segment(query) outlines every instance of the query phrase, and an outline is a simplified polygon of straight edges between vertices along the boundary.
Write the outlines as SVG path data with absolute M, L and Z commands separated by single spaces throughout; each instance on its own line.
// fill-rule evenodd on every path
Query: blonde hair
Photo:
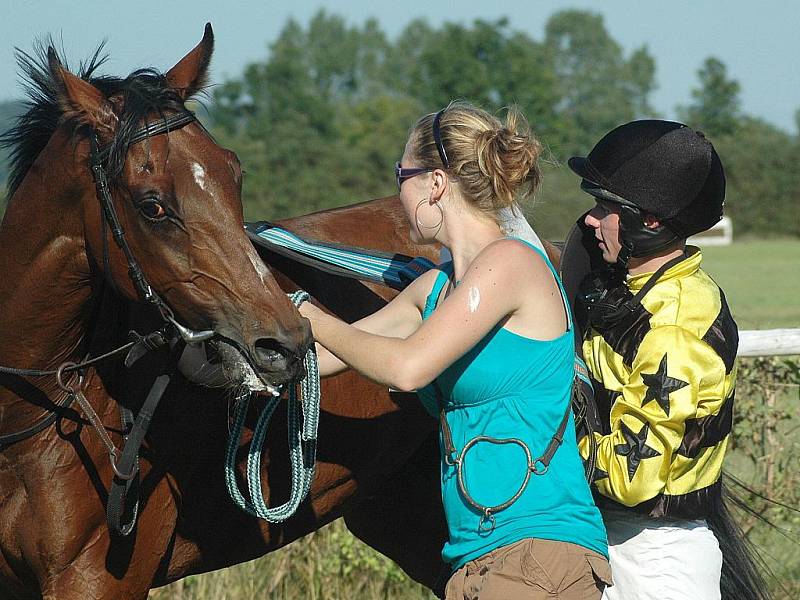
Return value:
M 473 205 L 499 222 L 501 209 L 508 207 L 512 208 L 535 191 L 540 182 L 541 174 L 537 161 L 542 149 L 540 142 L 533 134 L 525 117 L 514 107 L 508 108 L 505 123 L 484 110 L 465 102 L 452 102 L 440 115 L 440 138 L 448 159 L 449 169 L 443 164 L 433 136 L 434 114 L 427 115 L 418 121 L 410 135 L 410 150 L 420 167 L 445 169 L 454 179 L 465 198 Z

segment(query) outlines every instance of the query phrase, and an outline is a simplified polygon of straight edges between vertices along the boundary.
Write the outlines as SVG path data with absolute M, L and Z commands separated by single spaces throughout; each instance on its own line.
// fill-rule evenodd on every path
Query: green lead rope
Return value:
M 240 492 L 236 479 L 236 455 L 251 397 L 250 392 L 245 392 L 236 399 L 234 411 L 234 425 L 230 435 L 226 453 L 225 468 L 226 483 L 230 496 L 240 508 L 252 515 L 274 523 L 283 522 L 292 516 L 308 493 L 315 473 L 316 448 L 320 406 L 320 378 L 316 355 L 312 347 L 307 353 L 304 362 L 307 374 L 300 384 L 302 398 L 298 400 L 295 385 L 289 387 L 288 424 L 288 437 L 291 468 L 291 491 L 289 500 L 285 504 L 272 508 L 267 507 L 262 493 L 260 471 L 262 448 L 271 417 L 281 398 L 272 398 L 268 400 L 257 422 L 248 452 L 246 475 L 250 501 Z M 307 292 L 299 290 L 289 296 L 297 307 L 310 297 Z

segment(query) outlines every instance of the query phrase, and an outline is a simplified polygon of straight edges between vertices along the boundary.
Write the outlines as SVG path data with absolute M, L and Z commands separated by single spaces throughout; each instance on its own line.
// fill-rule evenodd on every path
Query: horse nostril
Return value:
M 259 363 L 264 366 L 275 369 L 285 368 L 287 360 L 279 343 L 275 339 L 261 338 L 255 342 L 254 347 L 255 356 Z

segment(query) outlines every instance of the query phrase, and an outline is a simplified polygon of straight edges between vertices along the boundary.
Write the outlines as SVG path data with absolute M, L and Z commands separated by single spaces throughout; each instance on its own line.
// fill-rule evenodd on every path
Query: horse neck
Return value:
M 10 200 L 0 230 L 0 329 L 4 334 L 0 339 L 0 365 L 24 368 L 52 368 L 66 361 L 75 361 L 79 358 L 86 326 L 86 311 L 91 295 L 91 276 L 84 238 L 83 201 L 93 190 L 88 168 L 80 164 L 76 150 L 64 134 L 56 132 L 50 142 L 41 153 Z

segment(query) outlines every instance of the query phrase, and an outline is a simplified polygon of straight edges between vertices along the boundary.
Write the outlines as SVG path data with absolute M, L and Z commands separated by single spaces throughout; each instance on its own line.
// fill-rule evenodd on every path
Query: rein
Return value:
M 246 481 L 250 497 L 249 501 L 240 491 L 236 478 L 236 456 L 251 396 L 246 393 L 237 397 L 234 409 L 234 424 L 229 438 L 225 460 L 225 475 L 228 492 L 235 503 L 245 512 L 273 523 L 280 523 L 292 516 L 308 493 L 315 471 L 317 436 L 320 408 L 320 379 L 316 355 L 312 346 L 303 361 L 308 374 L 301 382 L 301 400 L 297 397 L 295 385 L 289 388 L 289 402 L 287 411 L 289 452 L 291 467 L 291 488 L 289 500 L 281 506 L 269 508 L 264 500 L 261 483 L 260 470 L 262 449 L 270 420 L 281 398 L 273 397 L 268 400 L 259 417 L 249 446 L 246 474 Z M 307 292 L 300 290 L 290 296 L 297 307 L 310 297 Z

